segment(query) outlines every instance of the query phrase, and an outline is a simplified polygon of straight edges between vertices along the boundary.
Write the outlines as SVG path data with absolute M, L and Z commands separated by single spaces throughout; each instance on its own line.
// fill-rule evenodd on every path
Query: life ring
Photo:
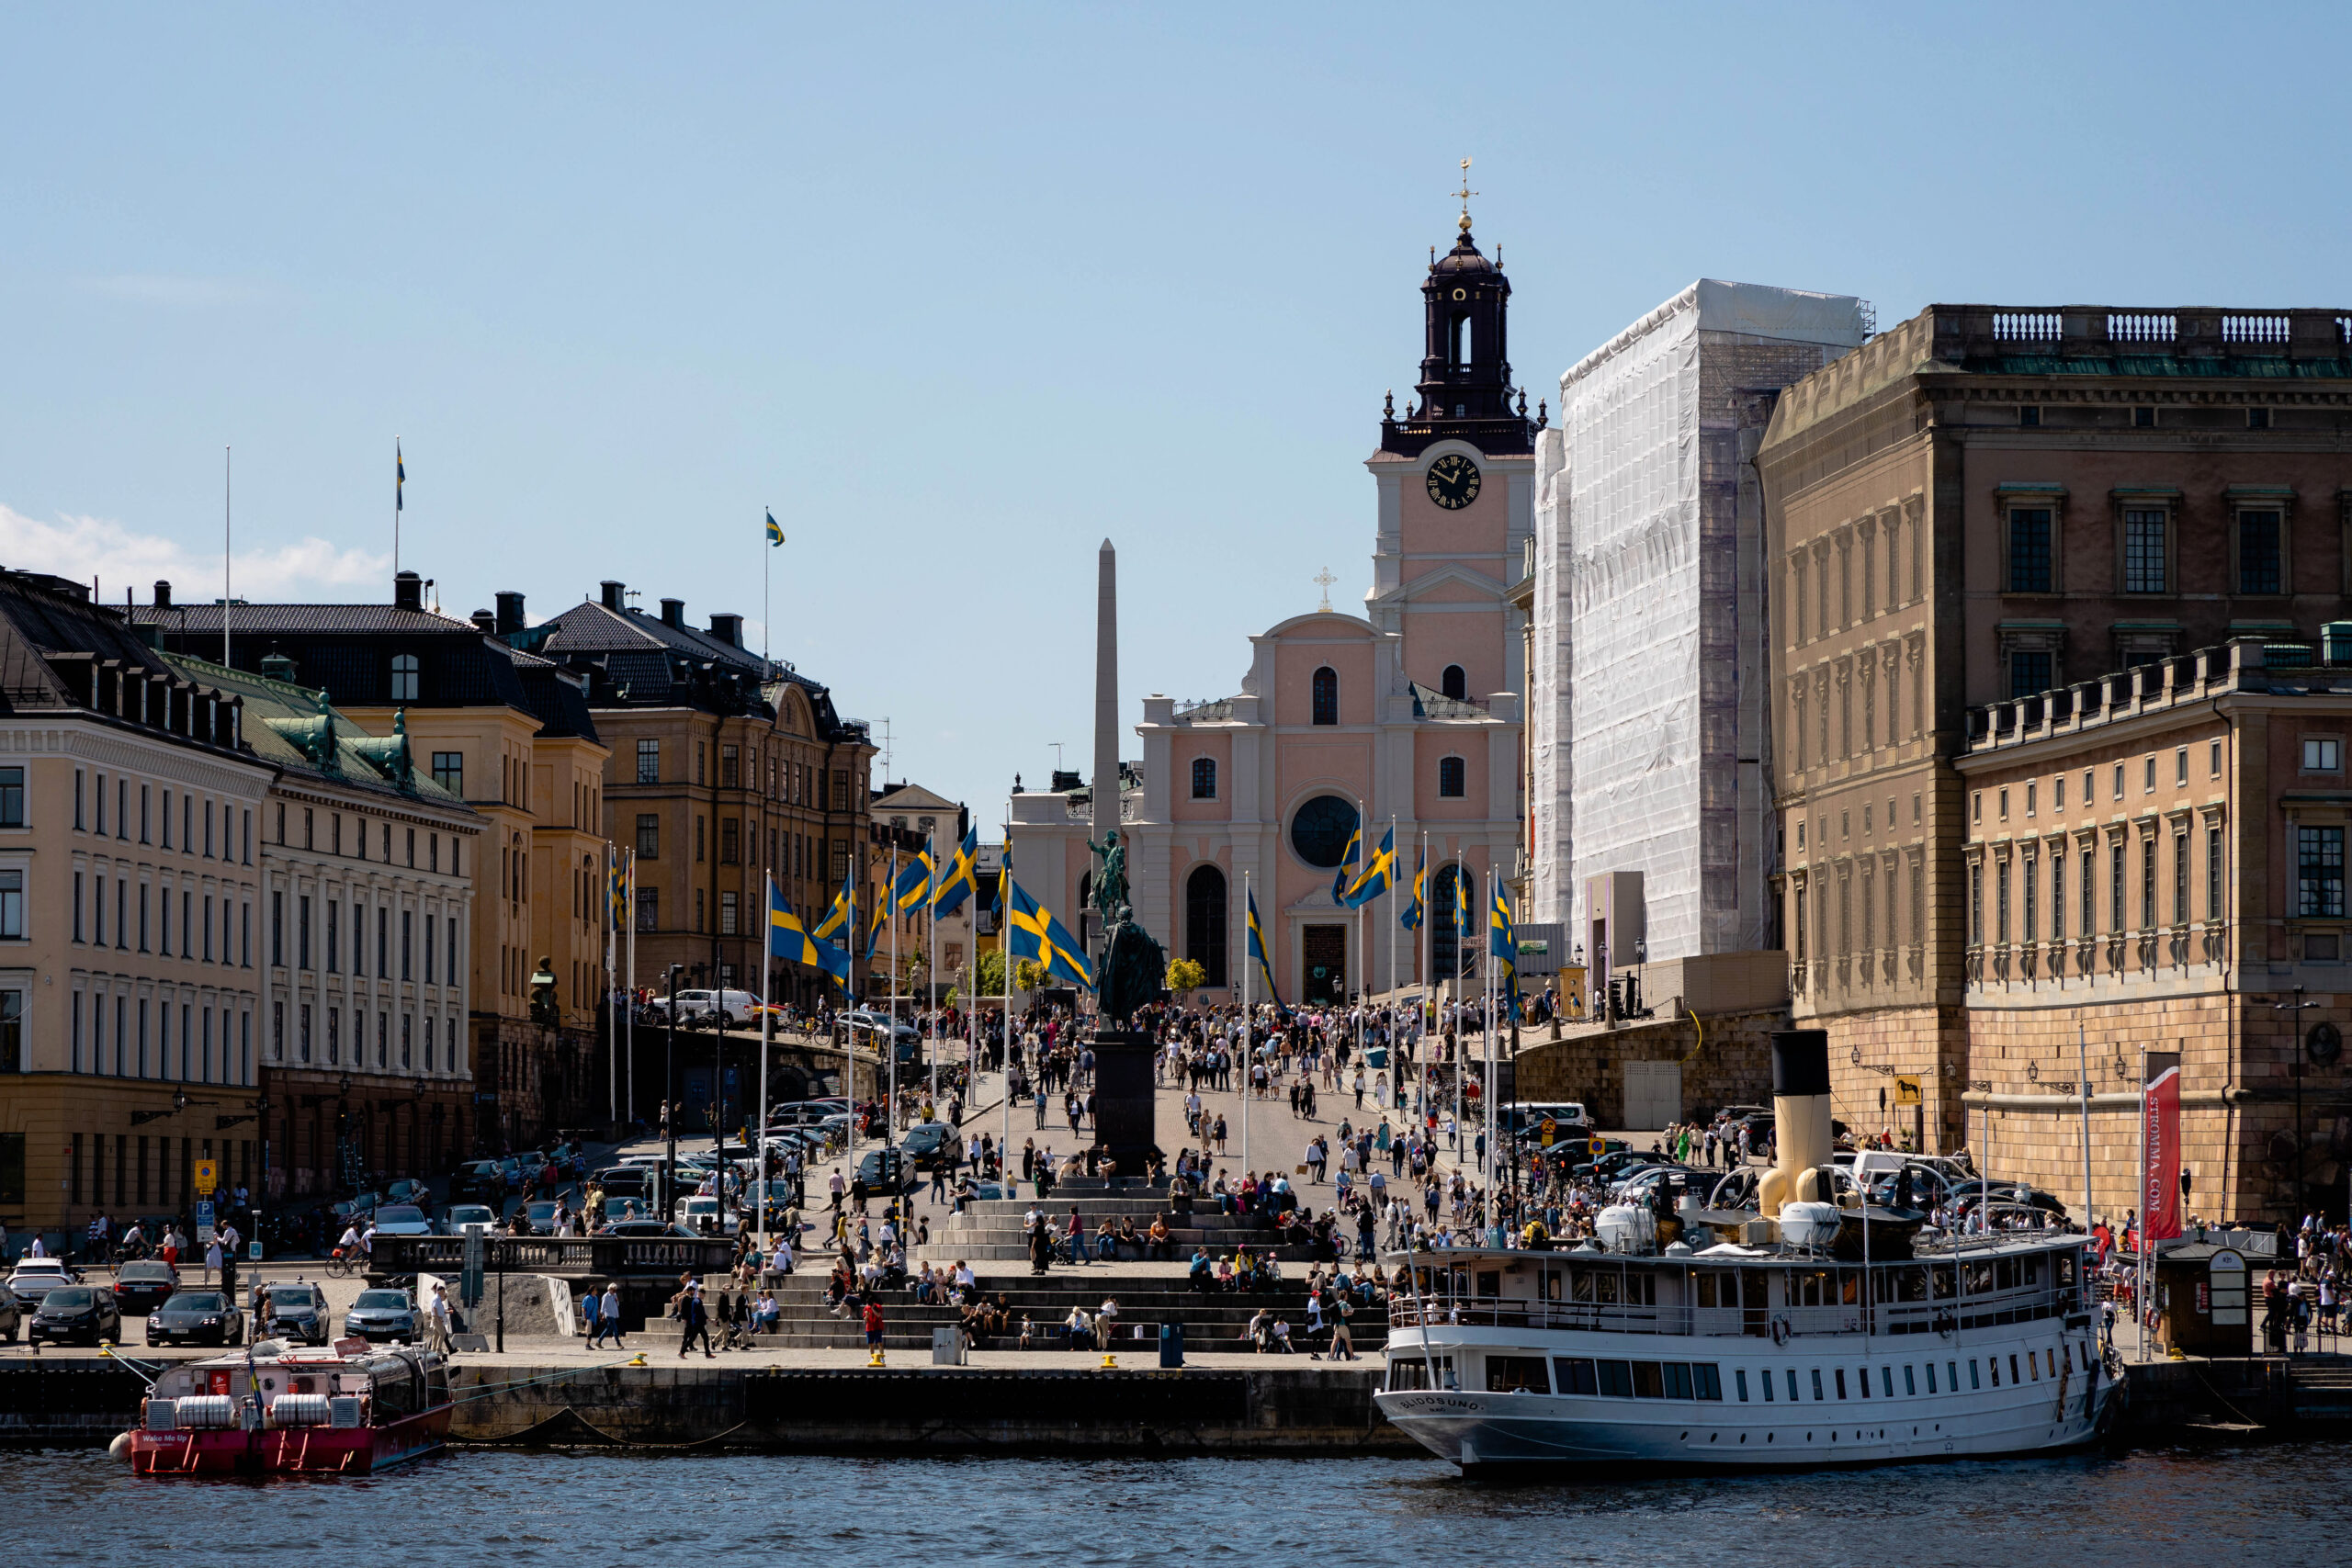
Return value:
M 1793 1335 L 1792 1327 L 1784 1317 L 1775 1314 L 1770 1322 L 1771 1337 L 1776 1347 L 1784 1345 Z

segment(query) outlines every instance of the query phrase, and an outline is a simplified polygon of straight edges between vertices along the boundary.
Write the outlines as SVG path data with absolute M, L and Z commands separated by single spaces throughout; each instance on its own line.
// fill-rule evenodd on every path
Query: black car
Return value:
M 128 1261 L 117 1269 L 114 1291 L 119 1307 L 125 1315 L 146 1316 L 169 1299 L 178 1288 L 176 1271 L 160 1259 Z
M 450 1178 L 449 1197 L 451 1202 L 466 1201 L 487 1202 L 496 1194 L 502 1194 L 510 1184 L 500 1180 L 501 1168 L 497 1161 L 482 1161 L 460 1167 Z
M 856 1177 L 865 1183 L 868 1191 L 878 1195 L 895 1192 L 903 1193 L 916 1190 L 924 1185 L 925 1179 L 917 1168 L 915 1159 L 900 1148 L 872 1150 L 865 1154 L 856 1168 Z M 888 1179 L 885 1175 L 887 1156 Z
M 36 1345 L 43 1341 L 63 1344 L 80 1341 L 94 1345 L 120 1341 L 121 1314 L 110 1287 L 66 1284 L 48 1291 L 27 1329 L 28 1338 Z
M 225 1293 L 217 1290 L 180 1291 L 147 1316 L 146 1344 L 204 1343 L 227 1346 L 243 1342 L 244 1320 Z
M 274 1283 L 263 1288 L 259 1307 L 262 1328 L 272 1337 L 320 1346 L 327 1345 L 332 1336 L 324 1293 L 315 1284 L 300 1281 Z
M 0 1341 L 14 1343 L 19 1339 L 25 1319 L 30 1315 L 31 1305 L 18 1297 L 5 1285 L 0 1285 Z

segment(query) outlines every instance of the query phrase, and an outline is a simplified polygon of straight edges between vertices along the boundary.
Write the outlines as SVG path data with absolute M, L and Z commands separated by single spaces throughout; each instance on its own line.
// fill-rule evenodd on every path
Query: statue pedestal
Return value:
M 1147 1154 L 1156 1142 L 1154 1086 L 1152 1073 L 1153 1045 L 1147 1032 L 1102 1029 L 1089 1042 L 1095 1057 L 1095 1141 L 1106 1147 L 1124 1181 L 1139 1181 L 1148 1173 Z

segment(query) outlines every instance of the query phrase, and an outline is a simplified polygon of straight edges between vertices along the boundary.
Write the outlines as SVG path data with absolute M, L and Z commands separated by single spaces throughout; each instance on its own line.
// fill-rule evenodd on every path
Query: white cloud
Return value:
M 219 598 L 222 565 L 219 553 L 192 549 L 177 539 L 137 532 L 116 521 L 70 515 L 51 523 L 29 518 L 0 503 L 0 563 L 11 569 L 40 571 L 85 582 L 97 576 L 102 597 L 119 604 L 127 586 L 142 604 L 149 599 L 155 580 L 169 580 L 184 603 Z M 238 598 L 254 601 L 346 601 L 357 596 L 372 601 L 388 595 L 391 569 L 390 555 L 341 547 L 312 536 L 294 543 L 234 553 L 232 590 Z

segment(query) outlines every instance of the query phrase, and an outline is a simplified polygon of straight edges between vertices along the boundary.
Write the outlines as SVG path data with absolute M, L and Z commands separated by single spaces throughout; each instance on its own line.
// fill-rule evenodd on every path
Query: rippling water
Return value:
M 816 1552 L 831 1562 L 988 1564 L 1235 1562 L 1260 1565 L 1633 1562 L 2014 1564 L 2065 1562 L 2301 1563 L 2337 1559 L 2345 1514 L 2336 1492 L 2352 1444 L 2327 1443 L 1927 1466 L 1786 1476 L 1473 1484 L 1438 1462 L 1385 1460 L 836 1460 L 740 1454 L 694 1457 L 459 1450 L 384 1476 L 357 1480 L 180 1481 L 134 1478 L 100 1450 L 0 1451 L 16 1537 L 27 1562 L 211 1564 L 377 1561 L 415 1565 L 541 1563 L 734 1563 Z

